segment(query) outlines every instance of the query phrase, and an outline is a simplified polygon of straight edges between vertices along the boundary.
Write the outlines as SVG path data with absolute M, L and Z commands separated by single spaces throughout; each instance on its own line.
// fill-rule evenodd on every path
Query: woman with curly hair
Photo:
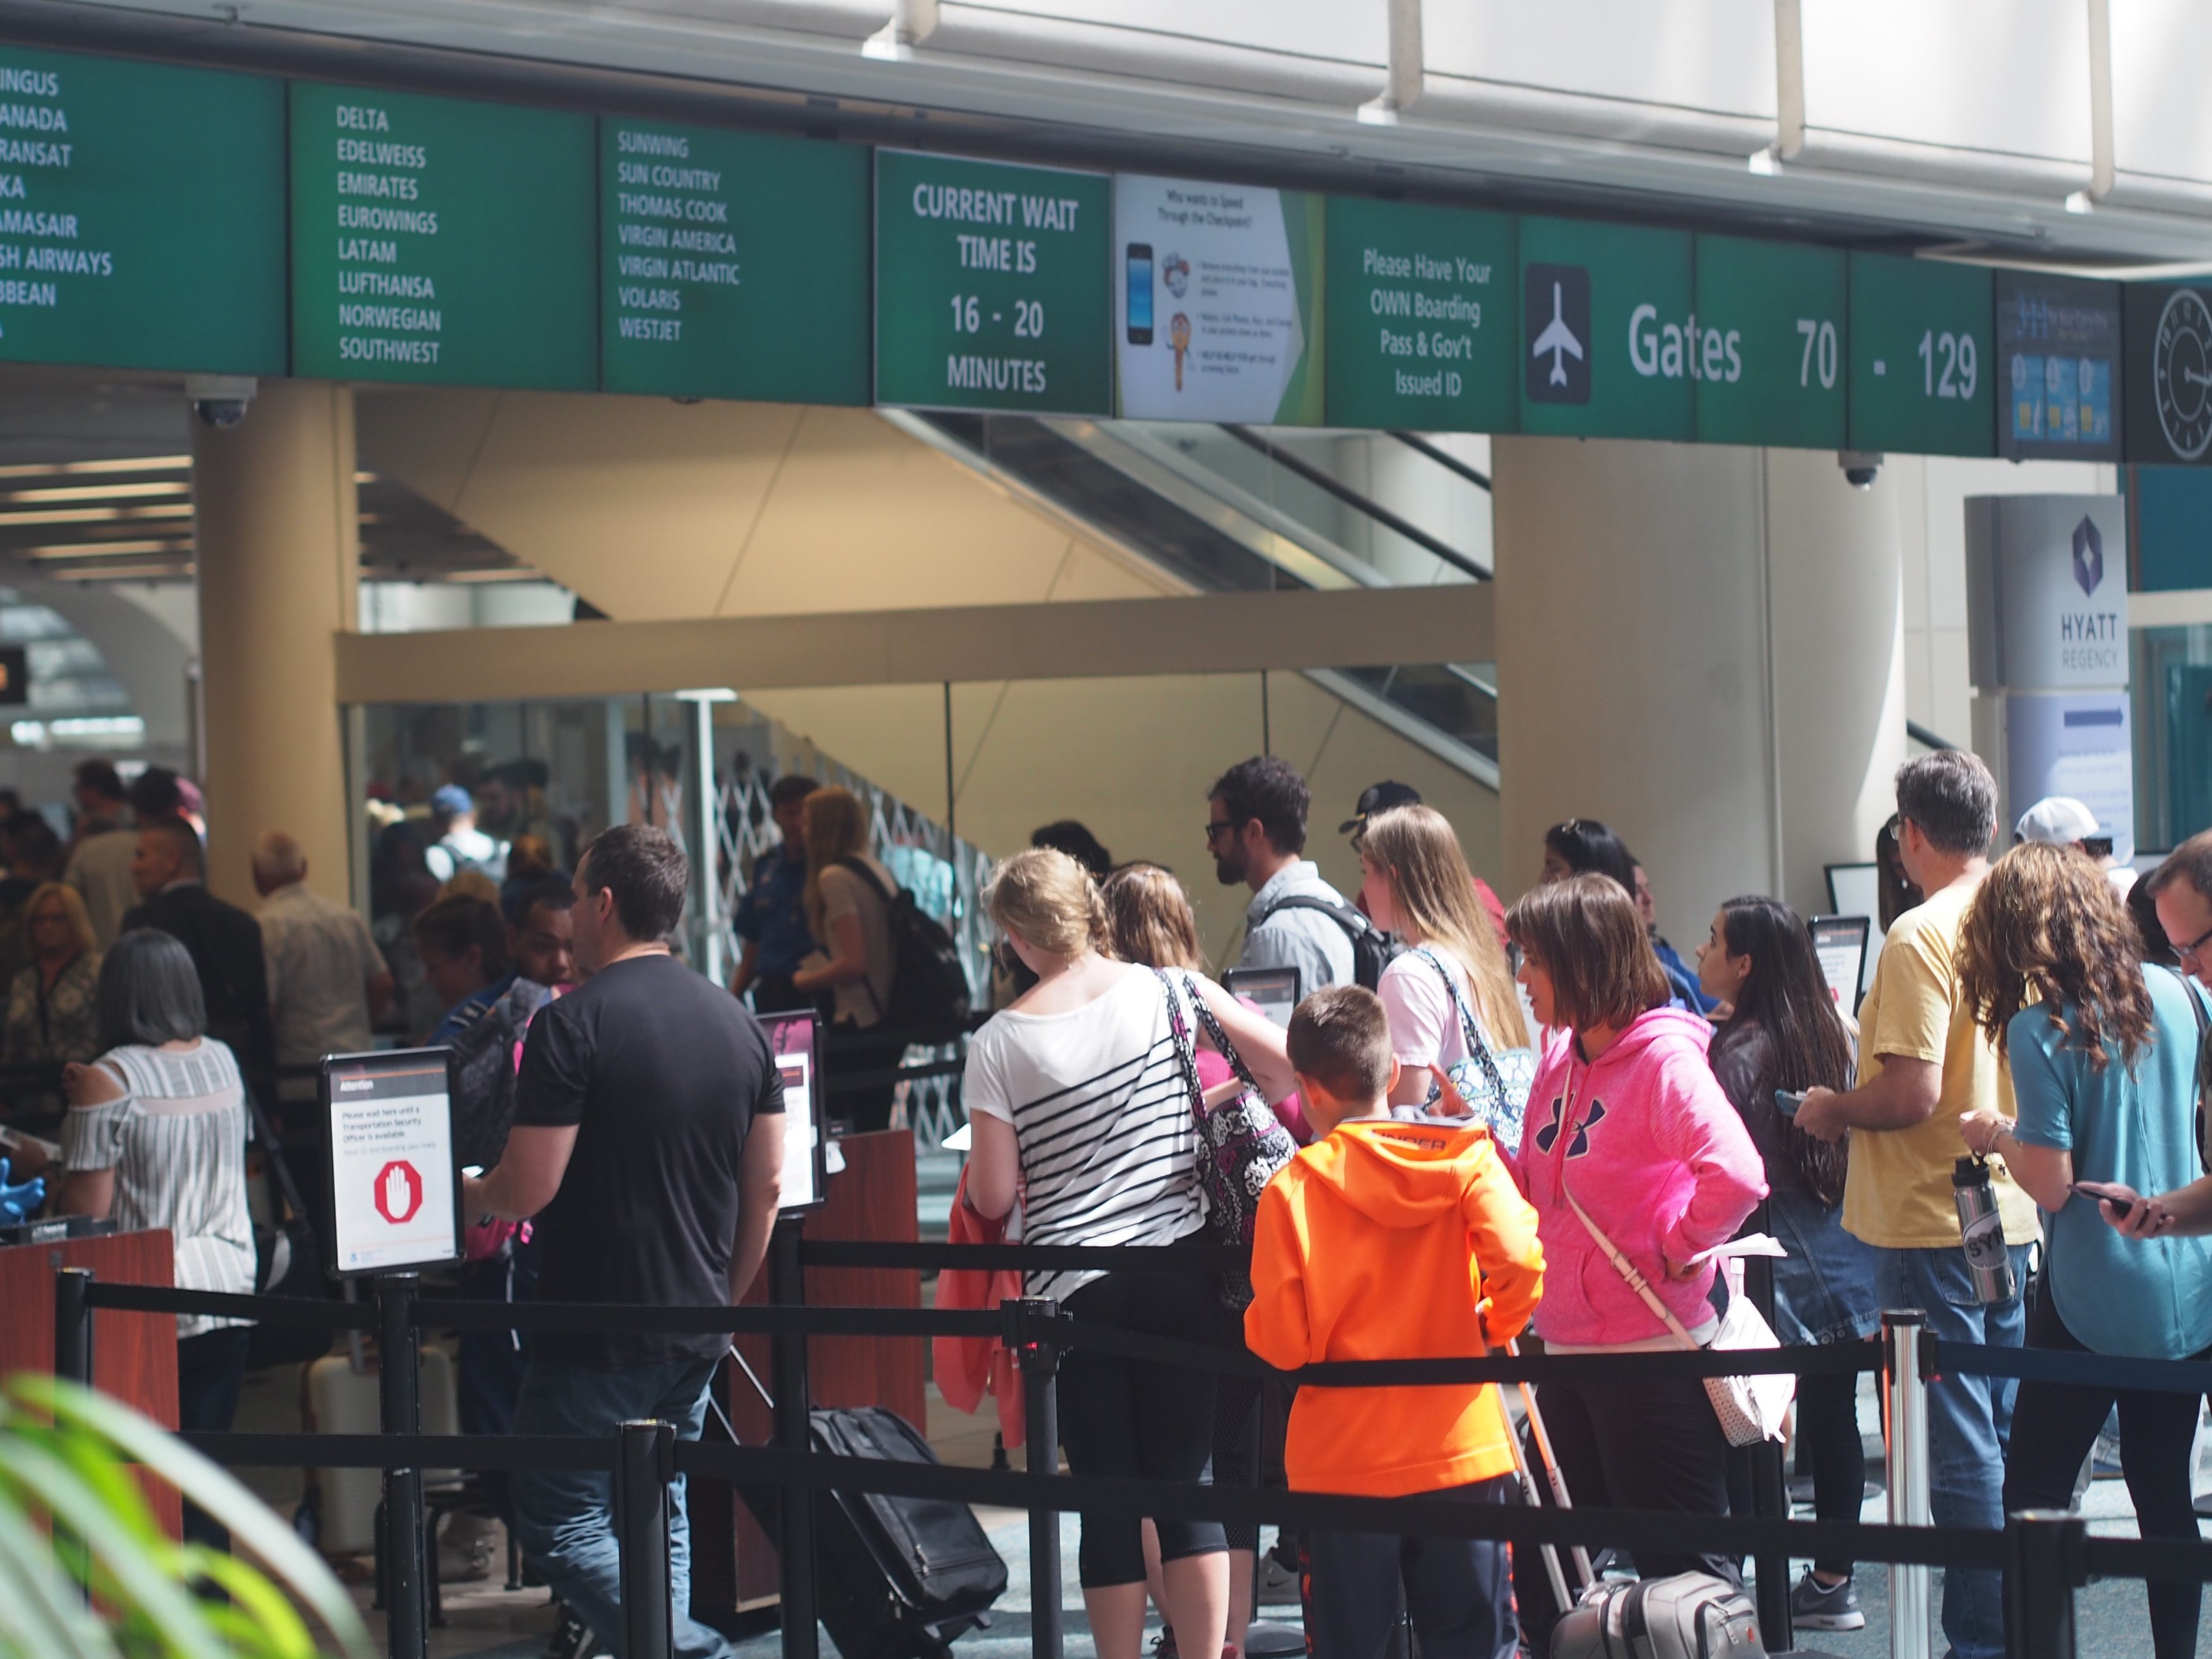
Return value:
M 2136 925 L 2099 866 L 2074 848 L 2024 843 L 1998 861 L 1974 896 L 1962 932 L 1962 996 L 2010 1066 L 2019 1109 L 2015 1121 L 1984 1109 L 1960 1117 L 1961 1138 L 1977 1156 L 1999 1156 L 2048 1218 L 2046 1266 L 2026 1333 L 2027 1346 L 2167 1360 L 2212 1357 L 2212 1240 L 2168 1237 L 2136 1243 L 2122 1238 L 2078 1184 L 2110 1184 L 2127 1200 L 2186 1185 L 2198 1170 L 2194 1119 L 2201 994 L 2176 971 L 2143 963 Z M 2190 1482 L 2197 1396 L 2023 1381 L 2018 1389 L 2003 1492 L 2004 1510 L 2068 1508 L 2076 1474 L 2113 1405 L 2118 1406 L 2122 1468 L 2144 1537 L 2197 1537 Z M 2147 1587 L 2156 1659 L 2185 1659 L 2196 1651 L 2200 1586 L 2154 1582 Z

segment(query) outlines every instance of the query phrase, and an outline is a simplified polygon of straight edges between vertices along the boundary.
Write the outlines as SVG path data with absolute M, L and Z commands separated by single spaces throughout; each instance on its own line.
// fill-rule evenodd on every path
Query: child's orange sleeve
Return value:
M 1288 1194 L 1285 1170 L 1263 1192 L 1255 1225 L 1251 1270 L 1255 1297 L 1243 1315 L 1247 1346 L 1254 1354 L 1279 1369 L 1293 1370 L 1318 1357 L 1310 1352 L 1311 1335 L 1304 1281 L 1304 1247 Z
M 1498 1346 L 1514 1339 L 1523 1330 L 1541 1297 L 1545 1263 L 1538 1233 L 1536 1212 L 1526 1200 L 1493 1147 L 1486 1142 L 1480 1148 L 1473 1173 L 1462 1194 L 1461 1208 L 1488 1304 L 1486 1324 L 1488 1339 Z

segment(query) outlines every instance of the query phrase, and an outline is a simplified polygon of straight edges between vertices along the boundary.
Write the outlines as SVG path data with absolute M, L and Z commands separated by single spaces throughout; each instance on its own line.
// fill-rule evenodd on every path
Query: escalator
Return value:
M 1487 477 L 1434 439 L 1399 433 L 1345 436 L 1261 428 L 990 415 L 885 411 L 885 416 L 920 440 L 1069 517 L 1197 592 L 1425 585 L 1489 580 Z M 1309 670 L 1311 680 L 1488 787 L 1498 787 L 1495 672 L 1490 663 Z M 1481 546 L 1449 533 L 1454 524 L 1480 526 Z

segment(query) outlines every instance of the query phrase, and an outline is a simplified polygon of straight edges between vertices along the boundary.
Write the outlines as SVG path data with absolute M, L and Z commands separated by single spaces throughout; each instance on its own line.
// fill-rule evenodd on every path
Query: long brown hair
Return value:
M 1494 928 L 1474 899 L 1472 874 L 1449 820 L 1426 805 L 1411 804 L 1385 810 L 1369 817 L 1359 839 L 1360 856 L 1386 874 L 1396 920 L 1410 944 L 1435 945 L 1457 959 L 1468 977 L 1474 1012 L 1492 1042 L 1510 1048 L 1525 1046 L 1527 1025 L 1504 951 Z
M 1155 968 L 1175 968 L 1205 973 L 1208 971 L 1191 903 L 1177 877 L 1161 865 L 1136 861 L 1112 870 L 1101 886 L 1112 954 L 1120 960 Z
M 2098 1071 L 2106 1067 L 2114 1049 L 2130 1070 L 2152 1037 L 2152 1011 L 2136 927 L 2100 866 L 2077 849 L 2030 842 L 2014 848 L 1991 867 L 1968 908 L 1961 937 L 1961 987 L 1966 1006 L 2003 1055 L 2011 1018 L 2039 1000 L 2051 1021 Z
M 1670 987 L 1630 892 L 1611 876 L 1583 872 L 1530 890 L 1516 902 L 1506 917 L 1510 937 L 1549 976 L 1553 988 L 1556 1018 L 1577 1032 L 1599 1026 L 1623 1029 L 1641 1014 L 1670 1002 Z
M 827 947 L 831 944 L 820 884 L 822 874 L 844 859 L 871 852 L 869 821 L 866 807 L 851 790 L 833 784 L 813 790 L 805 799 L 802 820 L 807 871 L 802 897 L 811 931 L 817 942 Z

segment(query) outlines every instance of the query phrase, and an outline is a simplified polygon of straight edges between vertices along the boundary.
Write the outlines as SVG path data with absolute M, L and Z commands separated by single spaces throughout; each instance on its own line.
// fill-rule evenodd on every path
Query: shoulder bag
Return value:
M 1456 979 L 1432 948 L 1424 945 L 1414 951 L 1441 976 L 1459 1019 L 1468 1056 L 1444 1069 L 1455 1091 L 1489 1128 L 1494 1142 L 1510 1152 L 1518 1152 L 1526 1108 L 1536 1070 L 1536 1054 L 1524 1046 L 1497 1054 L 1490 1048 Z
M 1703 1382 L 1730 1446 L 1747 1446 L 1784 1438 L 1784 1420 L 1796 1390 L 1796 1377 L 1784 1372 L 1761 1375 L 1710 1377 Z M 1687 1351 L 1698 1351 L 1700 1346 L 1638 1269 L 1610 1240 L 1565 1187 L 1563 1179 L 1560 1191 L 1571 1209 L 1623 1279 Z M 1776 1335 L 1746 1296 L 1733 1293 L 1710 1347 L 1723 1352 L 1778 1348 Z

